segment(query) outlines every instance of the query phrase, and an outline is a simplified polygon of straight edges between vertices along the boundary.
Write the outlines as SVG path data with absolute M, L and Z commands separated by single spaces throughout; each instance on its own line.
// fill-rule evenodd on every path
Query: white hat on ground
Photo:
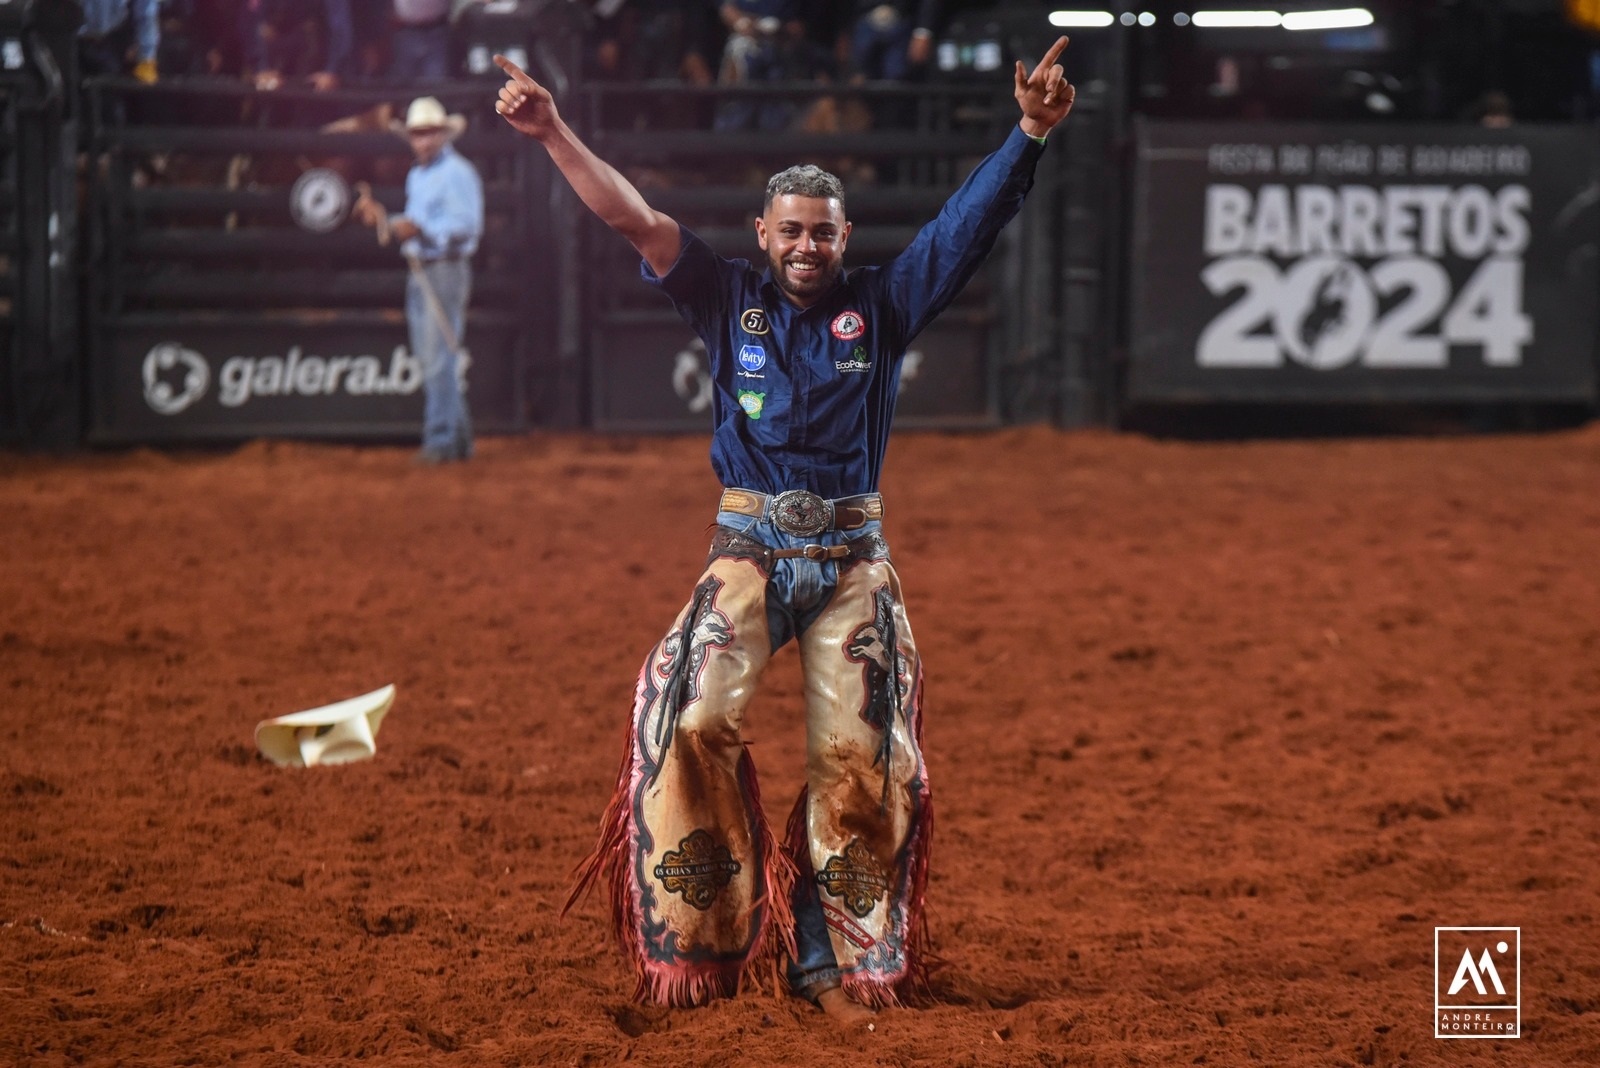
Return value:
M 391 684 L 372 692 L 324 706 L 269 719 L 257 725 L 255 735 L 258 748 L 267 759 L 281 766 L 309 766 L 343 764 L 371 758 L 375 752 L 375 737 L 395 698 L 396 688 Z

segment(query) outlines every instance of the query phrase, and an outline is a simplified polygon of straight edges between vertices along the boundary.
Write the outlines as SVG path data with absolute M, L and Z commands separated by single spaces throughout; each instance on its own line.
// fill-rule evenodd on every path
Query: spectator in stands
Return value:
M 387 76 L 393 82 L 410 83 L 444 80 L 450 76 L 452 0 L 391 0 L 391 56 Z
M 599 81 L 678 79 L 689 85 L 709 86 L 714 80 L 709 57 L 717 53 L 716 22 L 712 9 L 702 0 L 593 0 L 590 11 L 595 23 L 591 37 L 594 42 L 586 73 Z
M 160 42 L 159 0 L 82 0 L 84 21 L 79 33 L 81 67 L 84 75 L 118 75 L 129 73 L 145 84 L 155 83 L 158 76 L 157 54 Z
M 802 6 L 795 0 L 723 0 L 718 11 L 728 33 L 718 78 L 720 84 L 732 85 L 811 78 L 816 68 L 802 19 Z M 792 100 L 758 100 L 747 98 L 727 101 L 718 108 L 714 125 L 717 130 L 742 130 L 754 127 L 767 131 L 784 130 L 790 123 L 797 108 Z
M 932 53 L 939 0 L 895 0 L 891 3 L 872 0 L 855 0 L 855 15 L 850 31 L 850 56 L 853 75 L 858 80 L 906 80 L 924 69 Z
M 242 0 L 240 10 L 240 33 L 245 59 L 258 89 L 278 89 L 286 78 L 303 77 L 318 92 L 337 89 L 353 51 L 352 19 L 349 0 Z
M 595 0 L 589 11 L 592 21 L 584 62 L 583 77 L 600 83 L 674 81 L 693 86 L 712 86 L 714 79 L 712 60 L 721 50 L 721 35 L 716 10 L 704 0 Z M 599 122 L 608 129 L 702 129 L 711 124 L 713 102 L 708 98 L 666 93 L 603 93 Z M 660 183 L 635 171 L 633 177 L 647 185 Z
M 238 34 L 238 0 L 161 0 L 160 69 L 177 75 L 238 77 L 243 67 Z
M 411 271 L 406 293 L 406 313 L 412 352 L 423 368 L 425 400 L 422 448 L 416 460 L 427 465 L 469 460 L 473 452 L 472 426 L 464 392 L 461 343 L 471 285 L 471 260 L 484 230 L 484 200 L 481 180 L 475 168 L 449 144 L 466 128 L 464 116 L 447 114 L 438 99 L 425 97 L 412 101 L 403 126 L 416 160 L 406 179 L 406 201 L 403 215 L 389 218 L 364 185 L 353 211 L 358 222 L 377 228 L 381 244 L 397 238 Z

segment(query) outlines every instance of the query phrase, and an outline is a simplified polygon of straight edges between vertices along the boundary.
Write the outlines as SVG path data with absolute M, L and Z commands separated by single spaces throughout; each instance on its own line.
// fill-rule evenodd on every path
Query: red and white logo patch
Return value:
M 847 310 L 836 316 L 830 324 L 830 331 L 835 338 L 842 341 L 852 341 L 858 339 L 864 334 L 866 327 L 865 320 L 859 312 L 852 310 Z

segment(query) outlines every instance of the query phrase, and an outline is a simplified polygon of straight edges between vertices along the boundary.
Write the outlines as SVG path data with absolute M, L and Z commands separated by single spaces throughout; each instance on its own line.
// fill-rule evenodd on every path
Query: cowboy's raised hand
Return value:
M 499 91 L 495 109 L 512 127 L 522 133 L 541 139 L 555 131 L 557 120 L 557 112 L 552 95 L 512 61 L 502 55 L 496 54 L 493 61 L 508 75 L 508 80 Z
M 1043 136 L 1070 112 L 1075 96 L 1075 89 L 1065 78 L 1063 68 L 1057 61 L 1070 40 L 1065 36 L 1060 36 L 1030 74 L 1026 71 L 1021 61 L 1016 62 L 1014 76 L 1014 95 L 1023 113 L 1022 127 L 1032 136 Z

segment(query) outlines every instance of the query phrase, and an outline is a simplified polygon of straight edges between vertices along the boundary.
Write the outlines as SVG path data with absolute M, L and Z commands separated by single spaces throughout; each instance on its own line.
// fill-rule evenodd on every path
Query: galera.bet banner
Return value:
M 151 313 L 118 319 L 91 365 L 90 439 L 98 443 L 229 442 L 264 436 L 293 438 L 400 439 L 421 434 L 426 367 L 409 349 L 406 326 L 400 321 L 351 321 L 333 316 L 282 314 Z M 515 322 L 499 312 L 471 312 L 458 371 L 478 431 L 520 431 L 527 423 Z
M 1491 130 L 1474 126 L 1149 123 L 1139 128 L 1132 251 L 1128 399 L 1135 401 L 1590 401 L 1596 396 L 1596 310 L 1600 303 L 1600 172 L 1595 133 L 1580 127 L 1531 126 Z

